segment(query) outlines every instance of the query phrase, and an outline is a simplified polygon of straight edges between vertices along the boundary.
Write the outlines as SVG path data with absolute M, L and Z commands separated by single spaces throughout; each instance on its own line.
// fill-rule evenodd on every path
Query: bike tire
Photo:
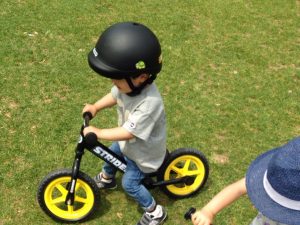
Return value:
M 49 216 L 53 219 L 60 222 L 80 222 L 85 220 L 99 207 L 100 203 L 100 193 L 98 188 L 96 184 L 93 179 L 83 172 L 79 171 L 78 177 L 75 189 L 75 195 L 74 204 L 71 206 L 66 205 L 65 202 L 66 196 L 68 192 L 68 186 L 72 176 L 72 172 L 69 168 L 56 171 L 52 172 L 45 177 L 41 182 L 38 188 L 37 195 L 37 200 L 42 210 Z
M 189 197 L 199 192 L 206 182 L 208 178 L 209 174 L 209 166 L 208 161 L 205 156 L 202 152 L 196 149 L 188 148 L 179 148 L 170 153 L 169 157 L 167 161 L 163 166 L 160 173 L 157 175 L 157 179 L 161 181 L 164 180 L 164 181 L 168 180 L 182 177 L 189 176 L 193 177 L 190 183 L 186 184 L 185 183 L 173 184 L 165 186 L 160 186 L 161 190 L 170 197 L 179 199 Z

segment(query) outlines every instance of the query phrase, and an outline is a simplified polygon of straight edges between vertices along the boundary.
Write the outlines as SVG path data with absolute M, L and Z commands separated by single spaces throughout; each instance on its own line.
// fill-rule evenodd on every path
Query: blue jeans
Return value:
M 135 162 L 129 159 L 123 155 L 120 149 L 118 142 L 113 142 L 112 146 L 110 148 L 111 150 L 120 156 L 124 158 L 127 164 L 126 171 L 123 175 L 122 178 L 122 186 L 128 195 L 135 199 L 145 211 L 150 211 L 154 210 L 156 203 L 154 199 L 150 193 L 141 182 L 145 175 L 137 166 Z M 106 176 L 110 178 L 114 177 L 117 171 L 117 169 L 111 165 L 107 163 L 105 163 L 102 169 L 102 171 Z

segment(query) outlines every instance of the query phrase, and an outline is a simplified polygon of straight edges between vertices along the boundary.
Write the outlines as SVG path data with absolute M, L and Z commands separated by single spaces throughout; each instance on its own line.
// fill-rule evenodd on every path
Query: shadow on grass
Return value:
M 104 190 L 100 192 L 100 203 L 98 207 L 95 210 L 89 217 L 86 221 L 98 220 L 108 215 L 111 207 L 112 207 L 112 203 L 106 199 L 107 194 L 111 194 L 109 193 L 115 191 L 113 190 Z

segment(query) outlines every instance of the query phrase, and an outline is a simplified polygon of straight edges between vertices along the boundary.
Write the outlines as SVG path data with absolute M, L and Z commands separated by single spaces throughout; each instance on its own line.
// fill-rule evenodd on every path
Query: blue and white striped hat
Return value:
M 271 219 L 278 222 L 290 225 L 300 225 L 300 137 L 299 137 L 292 140 L 285 145 L 282 146 L 269 151 L 261 155 L 254 160 L 247 171 L 246 178 L 246 184 L 248 196 L 254 205 L 262 214 Z

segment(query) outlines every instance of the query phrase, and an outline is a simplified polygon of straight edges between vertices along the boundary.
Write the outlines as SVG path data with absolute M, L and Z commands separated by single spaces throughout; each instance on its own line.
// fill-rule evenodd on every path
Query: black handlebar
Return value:
M 91 133 L 87 133 L 85 136 L 85 141 L 88 146 L 93 147 L 97 145 L 97 135 L 95 133 L 89 132 Z
M 87 133 L 85 136 L 85 141 L 87 144 L 87 145 L 91 146 L 95 146 L 97 143 L 97 136 L 96 134 L 91 132 L 92 133 Z M 83 113 L 84 123 L 84 128 L 88 127 L 89 125 L 90 120 L 93 118 L 92 114 L 89 112 L 85 112 Z
M 184 218 L 187 220 L 191 220 L 192 213 L 193 215 L 196 211 L 196 209 L 192 207 L 184 214 Z
M 84 122 L 84 127 L 88 127 L 89 125 L 90 120 L 93 118 L 92 113 L 88 112 L 84 112 L 83 114 Z

